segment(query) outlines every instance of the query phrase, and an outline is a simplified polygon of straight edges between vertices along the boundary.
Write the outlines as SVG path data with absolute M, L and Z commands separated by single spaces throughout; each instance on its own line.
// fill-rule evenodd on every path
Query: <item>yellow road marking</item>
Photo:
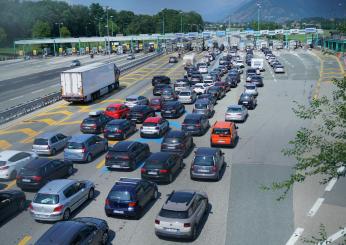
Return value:
M 3 150 L 9 149 L 9 148 L 13 145 L 8 142 L 9 141 L 4 140 L 0 140 L 0 149 Z
M 334 71 L 336 72 L 324 72 L 321 74 L 326 75 L 336 75 L 334 74 L 339 75 L 343 74 L 343 73 L 339 71 Z
M 100 161 L 96 166 L 97 170 L 98 169 L 102 168 L 105 164 L 105 159 L 104 159 Z
M 41 122 L 46 124 L 51 125 L 55 123 L 55 120 L 48 118 L 45 118 L 41 119 L 36 119 L 23 121 L 26 123 L 39 123 Z
M 46 112 L 40 113 L 36 115 L 36 117 L 45 116 L 51 115 L 55 115 L 62 114 L 66 116 L 69 116 L 73 114 L 72 112 L 65 110 L 61 110 L 63 111 Z
M 24 236 L 24 238 L 20 241 L 19 241 L 18 245 L 25 245 L 33 238 L 31 236 L 28 235 Z
M 26 144 L 31 143 L 32 143 L 35 137 L 40 134 L 44 132 L 45 131 L 39 131 L 38 133 L 37 131 L 35 135 L 32 135 L 20 141 L 20 143 Z
M 80 124 L 81 123 L 81 119 L 80 121 L 72 121 L 66 122 L 66 121 L 58 123 L 57 125 L 69 125 Z
M 109 99 L 101 101 L 98 103 L 114 103 L 117 102 L 122 103 L 125 101 L 122 99 Z
M 11 189 L 16 183 L 16 180 L 11 180 L 13 181 L 9 182 L 5 188 L 5 190 Z
M 26 136 L 30 136 L 37 135 L 37 131 L 32 130 L 34 129 L 28 128 L 20 128 L 22 129 L 8 130 L 0 130 L 0 135 L 4 135 L 16 133 L 22 133 L 28 135 Z
M 324 60 L 322 59 L 318 56 L 317 56 L 320 60 L 320 73 L 319 80 L 317 82 L 313 97 L 313 99 L 317 99 L 319 95 L 321 81 L 322 79 L 322 74 L 324 67 L 324 63 L 323 65 Z

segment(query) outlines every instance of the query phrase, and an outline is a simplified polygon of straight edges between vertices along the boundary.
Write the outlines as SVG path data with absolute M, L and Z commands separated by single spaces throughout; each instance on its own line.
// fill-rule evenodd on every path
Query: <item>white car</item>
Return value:
M 208 67 L 203 65 L 204 66 L 200 66 L 199 68 L 199 72 L 202 74 L 204 74 L 208 73 Z
M 209 87 L 211 87 L 206 84 L 202 83 L 196 83 L 198 84 L 194 85 L 193 90 L 194 92 L 195 90 L 196 94 L 205 94 L 208 90 Z
M 0 178 L 3 179 L 15 179 L 21 168 L 22 168 L 28 163 L 34 159 L 38 158 L 37 154 L 33 152 L 28 152 L 11 150 L 8 150 L 0 152 Z
M 247 108 L 243 105 L 232 105 L 228 107 L 226 112 L 225 115 L 225 121 L 229 121 L 244 122 L 248 116 L 248 112 Z
M 237 60 L 235 63 L 235 65 L 241 67 L 239 68 L 244 68 L 245 66 L 243 61 L 241 60 Z
M 243 86 L 245 87 L 244 92 L 246 94 L 248 94 L 256 96 L 258 95 L 257 87 L 256 84 L 252 83 L 247 83 L 247 84 Z
M 203 83 L 209 86 L 213 86 L 215 82 L 214 78 L 211 76 L 208 75 L 204 78 Z
M 132 95 L 128 96 L 125 100 L 124 104 L 130 108 L 131 108 L 137 105 L 148 105 L 149 103 L 148 99 L 144 96 L 138 95 Z
M 284 66 L 282 65 L 276 65 L 274 68 L 274 72 L 277 73 L 285 73 Z

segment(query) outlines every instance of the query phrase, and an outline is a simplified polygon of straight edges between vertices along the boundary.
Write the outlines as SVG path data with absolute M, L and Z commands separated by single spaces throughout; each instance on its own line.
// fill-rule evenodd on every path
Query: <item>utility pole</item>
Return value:
M 163 19 L 162 20 L 162 25 L 163 35 L 165 35 L 165 22 L 164 15 L 164 11 L 162 10 Z
M 183 33 L 183 12 L 182 11 L 180 12 L 181 18 L 181 28 L 180 32 Z
M 60 23 L 56 23 L 54 24 L 58 25 L 59 31 L 59 36 L 61 39 L 61 25 L 63 25 L 63 22 L 58 22 Z
M 257 18 L 258 22 L 257 23 L 258 27 L 257 25 L 258 29 L 257 27 L 258 31 L 260 31 L 260 11 L 261 5 L 258 1 L 257 3 L 258 10 L 257 13 Z
M 106 10 L 107 22 L 107 36 L 108 42 L 107 53 L 110 54 L 110 46 L 109 31 L 109 23 L 108 10 L 108 6 L 106 6 Z
M 110 17 L 112 21 L 112 25 L 111 34 L 113 37 L 113 17 L 115 16 L 110 16 Z

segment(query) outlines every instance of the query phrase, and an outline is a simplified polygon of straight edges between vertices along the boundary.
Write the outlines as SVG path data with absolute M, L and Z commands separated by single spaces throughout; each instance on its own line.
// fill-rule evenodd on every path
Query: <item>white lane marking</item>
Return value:
M 9 99 L 10 101 L 18 99 L 24 97 L 24 95 L 20 95 L 22 96 L 19 96 Z
M 329 237 L 328 237 L 327 241 L 324 242 L 319 245 L 325 245 L 330 244 L 335 241 L 342 237 L 346 234 L 346 227 L 344 227 L 344 228 L 335 233 Z
M 304 230 L 304 229 L 299 227 L 297 228 L 296 229 L 290 238 L 286 243 L 286 245 L 293 245 L 297 242 L 299 238 L 302 234 Z
M 59 84 L 54 84 L 50 86 L 48 87 L 56 87 L 61 85 Z
M 324 201 L 326 199 L 322 198 L 318 198 L 308 213 L 307 216 L 312 217 L 316 214 L 318 210 Z
M 328 190 L 328 192 L 332 190 L 332 189 L 336 183 L 337 182 L 337 178 L 334 178 L 330 180 L 325 188 L 326 193 Z
M 44 91 L 44 89 L 38 89 L 40 90 L 36 90 L 31 92 L 32 94 L 37 93 Z

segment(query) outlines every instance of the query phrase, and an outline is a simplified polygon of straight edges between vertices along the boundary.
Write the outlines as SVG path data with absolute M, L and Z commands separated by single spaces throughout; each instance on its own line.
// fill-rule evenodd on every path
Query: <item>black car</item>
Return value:
M 17 186 L 23 190 L 29 189 L 30 190 L 37 190 L 44 186 L 48 182 L 55 179 L 60 179 L 73 174 L 74 170 L 72 162 L 57 159 L 43 158 L 38 158 L 30 162 L 21 169 L 17 176 L 17 181 L 16 179 Z
M 17 190 L 2 190 L 4 191 L 0 191 L 0 222 L 1 224 L 4 220 L 12 215 L 25 209 L 26 198 L 24 192 Z
M 207 93 L 211 94 L 217 98 L 218 99 L 220 99 L 224 97 L 225 95 L 225 90 L 224 90 L 220 87 L 216 86 L 212 86 L 208 89 Z
M 145 162 L 141 170 L 141 178 L 156 181 L 162 181 L 170 183 L 173 182 L 174 178 L 180 171 L 184 166 L 183 162 L 182 157 L 177 154 L 166 152 L 156 152 L 151 155 Z
M 178 58 L 174 56 L 171 56 L 169 59 L 169 63 L 178 63 Z
M 240 83 L 241 81 L 241 77 L 238 71 L 236 70 L 231 70 L 233 71 L 229 72 L 226 78 L 227 79 L 228 77 L 233 80 L 233 79 L 236 80 L 237 83 Z
M 238 83 L 236 76 L 234 76 L 228 75 L 225 80 L 226 84 L 227 82 L 231 88 L 233 88 L 237 87 Z
M 181 102 L 177 101 L 166 101 L 162 104 L 161 111 L 161 116 L 165 118 L 178 118 L 182 115 L 183 115 L 185 111 L 185 107 Z
M 256 84 L 256 87 L 263 87 L 264 85 L 263 81 L 263 77 L 258 75 L 254 75 L 253 77 L 252 75 L 250 82 Z
M 197 99 L 199 100 L 201 99 L 205 99 L 209 101 L 210 101 L 211 104 L 215 105 L 217 102 L 217 98 L 215 97 L 211 94 L 205 93 L 207 94 L 204 94 L 198 95 Z
M 166 76 L 154 76 L 152 79 L 152 86 L 154 86 L 158 84 L 170 84 L 171 82 L 170 78 Z
M 96 111 L 94 112 L 90 112 L 88 117 L 84 119 L 80 125 L 80 130 L 82 133 L 91 134 L 98 134 L 102 133 L 105 126 L 112 118 L 107 116 L 102 112 L 104 111 Z
M 133 107 L 128 114 L 128 119 L 132 121 L 137 123 L 141 123 L 148 117 L 153 117 L 156 115 L 154 109 L 147 105 L 137 105 Z
M 194 84 L 199 83 L 203 82 L 203 76 L 200 74 L 192 74 L 191 79 L 191 85 L 196 85 Z
M 109 229 L 108 225 L 106 221 L 98 218 L 88 217 L 79 217 L 81 218 L 76 218 L 69 221 L 62 221 L 55 224 L 46 231 L 38 240 L 35 245 L 59 244 L 59 245 L 82 244 L 94 244 L 92 245 L 100 244 L 104 245 L 107 244 L 109 237 Z
M 154 86 L 153 91 L 153 95 L 158 96 L 160 96 L 161 95 L 163 90 L 167 88 L 171 88 L 170 85 L 166 84 L 158 84 Z
M 104 137 L 108 139 L 124 140 L 137 131 L 136 124 L 135 122 L 124 119 L 115 119 L 107 123 L 104 129 Z
M 197 71 L 198 70 L 194 67 L 190 67 L 186 69 L 186 73 L 188 77 L 191 77 L 193 73 Z
M 129 169 L 133 170 L 136 169 L 138 163 L 143 162 L 146 158 L 150 156 L 150 150 L 148 144 L 134 141 L 124 141 L 116 143 L 111 149 L 110 147 L 106 156 L 105 166 L 110 169 Z
M 158 199 L 158 189 L 156 184 L 150 181 L 145 180 L 136 178 L 120 178 L 120 181 L 117 181 L 112 188 L 107 196 L 105 203 L 105 212 L 108 217 L 117 215 L 121 216 L 140 218 L 142 214 L 143 209 L 150 203 L 150 201 Z
M 242 93 L 238 101 L 239 106 L 240 105 L 243 105 L 249 109 L 254 109 L 256 107 L 257 103 L 257 101 L 254 95 L 246 94 L 247 93 Z
M 172 130 L 167 133 L 164 138 L 161 144 L 161 151 L 164 152 L 171 152 L 180 154 L 182 157 L 186 157 L 191 150 L 194 146 L 193 140 L 192 136 L 182 131 L 178 131 Z
M 210 126 L 207 116 L 203 115 L 204 114 L 190 113 L 192 114 L 187 114 L 182 124 L 182 131 L 192 135 L 197 135 L 201 136 L 202 135 L 207 131 Z

